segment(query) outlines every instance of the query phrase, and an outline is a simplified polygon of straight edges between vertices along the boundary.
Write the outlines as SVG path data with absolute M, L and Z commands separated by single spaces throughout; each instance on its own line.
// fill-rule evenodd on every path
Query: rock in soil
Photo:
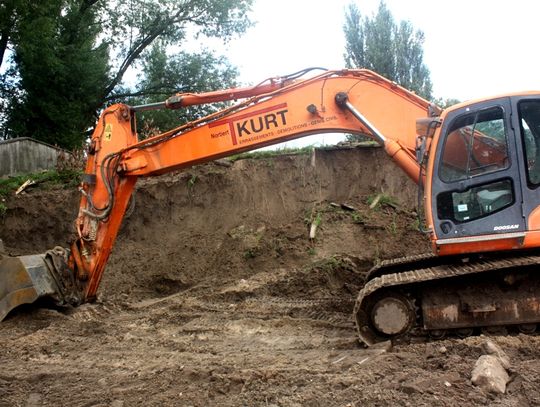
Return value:
M 477 361 L 473 370 L 471 380 L 474 385 L 478 386 L 488 393 L 504 394 L 506 390 L 506 386 L 510 379 L 509 375 L 503 366 L 500 360 L 497 356 L 489 355 L 482 355 Z

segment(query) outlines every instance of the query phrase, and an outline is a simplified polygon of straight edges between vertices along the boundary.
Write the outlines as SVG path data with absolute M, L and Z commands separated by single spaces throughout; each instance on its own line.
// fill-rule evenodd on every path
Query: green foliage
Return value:
M 359 8 L 354 4 L 350 4 L 345 15 L 344 31 L 346 43 L 345 59 L 348 67 L 366 68 L 374 71 L 427 99 L 431 99 L 432 86 L 429 70 L 423 62 L 423 49 L 424 35 L 421 31 L 415 30 L 410 22 L 402 21 L 398 24 L 395 23 L 392 15 L 382 0 L 375 16 L 362 18 Z
M 376 144 L 378 143 L 374 142 L 373 141 L 372 137 L 367 135 L 357 134 L 346 134 L 345 136 L 347 141 L 351 142 L 360 143 L 368 143 L 372 142 Z
M 413 231 L 417 232 L 421 231 L 421 227 L 420 220 L 417 218 L 419 217 L 415 217 L 413 221 L 410 223 L 408 228 Z
M 27 0 L 7 0 L 0 4 L 0 56 L 9 49 L 8 67 L 0 83 L 0 138 L 29 136 L 67 148 L 81 146 L 100 109 L 112 102 L 128 96 L 147 97 L 143 88 L 129 89 L 121 82 L 129 68 L 143 67 L 150 77 L 142 80 L 148 83 L 154 83 L 159 74 L 159 66 L 152 72 L 142 61 L 159 63 L 194 80 L 172 81 L 167 93 L 185 90 L 186 86 L 199 85 L 195 90 L 206 90 L 207 83 L 201 83 L 200 78 L 205 71 L 215 83 L 223 79 L 227 85 L 237 73 L 230 67 L 223 68 L 223 60 L 217 57 L 213 60 L 203 53 L 192 58 L 183 56 L 162 61 L 152 61 L 148 50 L 158 39 L 164 48 L 173 45 L 177 48 L 189 37 L 216 37 L 226 41 L 236 34 L 243 33 L 251 24 L 245 13 L 251 9 L 252 0 L 194 0 L 190 1 L 164 0 L 132 0 L 128 2 L 117 0 L 52 0 L 31 2 Z M 220 65 L 218 77 L 214 77 L 215 72 L 207 69 L 214 63 Z
M 7 50 L 10 37 L 15 28 L 16 18 L 16 4 L 20 0 L 3 0 L 0 4 L 0 67 L 3 61 L 5 53 Z
M 319 270 L 325 272 L 331 272 L 338 269 L 343 268 L 345 264 L 342 258 L 333 255 L 326 258 L 321 259 L 310 266 L 310 269 L 314 269 Z
M 451 98 L 443 99 L 445 98 L 438 98 L 434 100 L 434 102 L 435 104 L 443 109 L 446 109 L 456 104 L 461 103 L 461 101 L 457 99 Z
M 398 206 L 395 198 L 391 196 L 384 194 L 375 194 L 377 195 L 372 195 L 368 196 L 367 201 L 368 205 L 372 205 L 375 200 L 378 199 L 374 209 L 385 206 L 389 206 L 395 208 Z
M 244 259 L 251 259 L 257 257 L 258 253 L 258 252 L 257 248 L 249 248 L 245 250 L 243 254 Z
M 61 187 L 71 188 L 79 184 L 82 171 L 65 169 L 61 171 L 54 170 L 50 170 L 37 173 L 26 174 L 0 179 L 0 197 L 6 197 L 14 194 L 21 185 L 26 181 L 30 179 L 36 183 L 41 185 L 45 188 L 63 186 Z
M 284 155 L 306 155 L 311 154 L 314 148 L 313 146 L 304 146 L 306 147 L 295 148 L 291 148 L 287 147 L 283 148 L 279 148 L 274 150 L 262 150 L 256 151 L 237 154 L 227 158 L 232 162 L 244 159 L 267 159 Z
M 188 189 L 192 190 L 198 178 L 197 175 L 192 175 L 190 179 L 189 178 L 187 185 L 188 183 Z
M 317 210 L 315 206 L 310 210 L 306 210 L 305 213 L 304 218 L 304 222 L 307 226 L 311 226 L 313 224 L 317 226 L 317 227 L 321 224 L 322 220 L 322 215 L 321 211 Z
M 320 225 L 322 220 L 321 213 L 319 212 L 317 212 L 311 222 L 313 225 L 318 226 Z
M 362 225 L 366 223 L 366 221 L 365 217 L 361 214 L 355 211 L 354 212 L 350 212 L 353 223 L 359 224 L 363 224 Z
M 386 230 L 391 234 L 395 236 L 396 234 L 397 236 L 397 222 L 396 215 L 394 212 L 392 215 L 392 221 L 386 226 Z
M 7 211 L 7 207 L 4 203 L 0 202 L 0 217 L 4 216 Z
M 134 92 L 136 96 L 127 101 L 133 105 L 145 104 L 163 101 L 174 93 L 191 92 L 204 92 L 237 86 L 236 79 L 238 72 L 236 68 L 232 67 L 224 57 L 216 56 L 206 50 L 192 54 L 181 52 L 169 56 L 162 42 L 157 42 L 144 57 L 141 79 Z M 224 103 L 196 106 L 174 110 L 165 109 L 145 112 L 138 115 L 138 121 L 146 124 L 139 128 L 139 136 L 145 138 L 170 129 L 197 118 L 203 117 L 224 107 Z
M 178 48 L 187 38 L 211 37 L 218 38 L 223 41 L 227 41 L 235 35 L 243 33 L 252 24 L 245 14 L 250 11 L 253 0 L 193 0 L 189 1 L 167 0 L 130 0 L 129 2 L 120 0 L 111 0 L 106 2 L 99 3 L 103 33 L 107 36 L 104 40 L 113 50 L 114 58 L 111 62 L 111 70 L 110 81 L 104 90 L 103 97 L 107 100 L 114 100 L 124 93 L 120 85 L 125 72 L 131 67 L 140 65 L 149 48 L 158 40 L 165 46 L 173 45 Z M 178 71 L 183 68 L 178 66 Z
M 107 83 L 107 67 L 108 51 L 106 46 L 94 46 L 100 32 L 96 22 L 96 14 L 92 8 L 82 8 L 78 1 L 51 0 L 46 2 L 35 2 L 23 9 L 19 9 L 17 31 L 11 38 L 14 47 L 13 66 L 20 78 L 9 100 L 8 116 L 6 125 L 7 137 L 26 136 L 68 148 L 72 148 L 81 144 L 84 130 L 93 124 L 96 107 L 101 104 L 99 92 Z

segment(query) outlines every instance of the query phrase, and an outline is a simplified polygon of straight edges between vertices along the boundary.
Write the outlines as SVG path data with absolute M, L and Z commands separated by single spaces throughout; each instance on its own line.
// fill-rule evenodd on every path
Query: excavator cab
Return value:
M 445 111 L 437 122 L 442 124 L 433 134 L 429 149 L 425 177 L 425 212 L 436 256 L 411 256 L 380 263 L 369 272 L 368 282 L 360 292 L 354 311 L 360 339 L 368 345 L 391 338 L 409 335 L 428 335 L 433 338 L 443 338 L 447 333 L 465 337 L 476 331 L 497 332 L 507 328 L 527 333 L 535 332 L 540 322 L 538 307 L 540 303 L 540 279 L 536 271 L 540 258 L 538 249 L 540 242 L 540 95 L 531 93 L 490 99 L 458 105 Z
M 538 230 L 540 218 L 536 210 L 540 202 L 540 142 L 540 96 L 527 95 L 498 98 L 459 106 L 448 111 L 445 117 L 430 161 L 430 183 L 428 214 L 432 216 L 432 226 L 435 246 L 439 254 L 452 254 L 524 248 L 528 246 L 528 231 Z M 489 246 L 480 242 L 490 241 Z

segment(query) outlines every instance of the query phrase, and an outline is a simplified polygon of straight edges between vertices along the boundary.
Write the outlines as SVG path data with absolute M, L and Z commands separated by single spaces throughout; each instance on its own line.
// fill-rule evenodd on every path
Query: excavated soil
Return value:
M 492 338 L 512 358 L 511 379 L 506 395 L 488 395 L 470 383 L 471 370 L 481 353 L 484 336 L 363 349 L 356 340 L 351 314 L 353 302 L 367 271 L 375 261 L 430 250 L 425 236 L 419 232 L 415 213 L 416 187 L 389 162 L 381 149 L 318 150 L 310 156 L 290 156 L 204 165 L 175 174 L 139 181 L 135 209 L 125 220 L 105 274 L 97 302 L 72 309 L 22 307 L 0 324 L 0 406 L 444 406 L 467 405 L 524 406 L 540 405 L 540 339 L 536 336 L 500 336 Z M 78 192 L 62 189 L 45 190 L 39 187 L 4 202 L 8 209 L 0 221 L 0 235 L 10 255 L 37 253 L 69 241 L 77 208 Z M 309 225 L 318 219 L 316 239 L 309 241 Z M 371 210 L 367 200 L 383 193 L 381 203 Z

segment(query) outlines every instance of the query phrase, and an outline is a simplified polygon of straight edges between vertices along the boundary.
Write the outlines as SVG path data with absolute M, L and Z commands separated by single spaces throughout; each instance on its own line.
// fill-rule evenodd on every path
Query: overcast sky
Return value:
M 540 88 L 539 64 L 540 60 L 540 0 L 455 0 L 444 2 L 429 0 L 386 0 L 387 5 L 396 20 L 407 20 L 425 33 L 425 62 L 430 70 L 436 96 L 463 100 L 511 91 Z M 257 82 L 265 77 L 286 74 L 310 66 L 320 66 L 332 69 L 344 67 L 344 37 L 343 33 L 344 11 L 351 0 L 256 0 L 251 18 L 258 23 L 241 38 L 232 42 L 225 51 L 231 62 L 239 67 L 242 79 L 248 82 Z M 363 15 L 371 16 L 377 9 L 380 0 L 355 0 Z
M 539 31 L 540 1 L 528 0 L 455 0 L 444 2 L 429 0 L 385 0 L 396 21 L 407 20 L 425 33 L 424 60 L 430 71 L 436 97 L 465 100 L 514 91 L 540 89 L 539 61 L 540 57 Z M 243 83 L 257 83 L 268 77 L 288 74 L 307 67 L 316 66 L 335 69 L 344 68 L 344 37 L 343 33 L 344 11 L 351 0 L 256 0 L 252 15 L 256 25 L 240 38 L 220 49 L 240 71 Z M 377 9 L 380 0 L 355 0 L 362 14 L 371 16 Z M 327 138 L 326 143 L 334 141 Z

